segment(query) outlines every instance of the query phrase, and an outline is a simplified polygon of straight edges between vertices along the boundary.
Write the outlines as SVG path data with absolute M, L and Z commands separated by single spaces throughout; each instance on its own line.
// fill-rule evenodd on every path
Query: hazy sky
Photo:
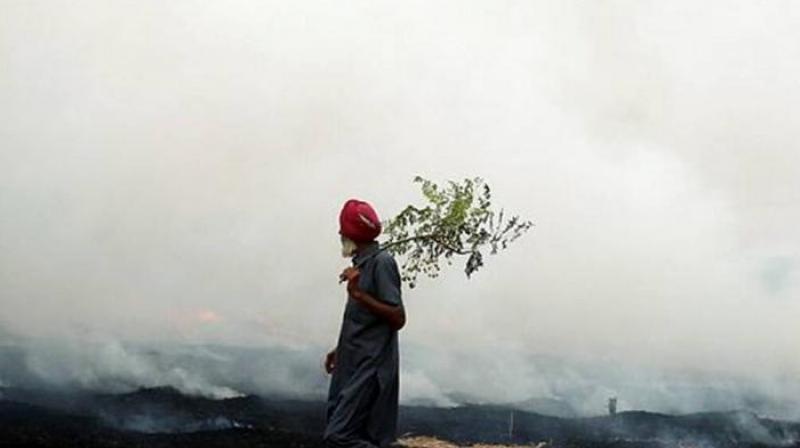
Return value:
M 339 255 L 337 215 L 346 198 L 368 199 L 385 219 L 421 198 L 412 179 L 417 173 L 437 181 L 481 176 L 493 187 L 495 203 L 534 222 L 537 226 L 468 281 L 458 266 L 403 293 L 409 319 L 400 342 L 439 350 L 474 349 L 484 361 L 494 350 L 622 360 L 640 365 L 711 370 L 775 377 L 800 375 L 800 159 L 800 4 L 788 1 L 468 2 L 64 1 L 0 0 L 0 325 L 13 334 L 48 336 L 102 334 L 124 339 L 333 346 L 346 297 L 335 277 L 348 262 Z

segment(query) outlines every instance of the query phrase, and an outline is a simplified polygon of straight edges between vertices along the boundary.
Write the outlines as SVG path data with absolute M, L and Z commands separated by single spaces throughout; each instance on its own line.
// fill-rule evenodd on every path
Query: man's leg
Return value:
M 341 391 L 333 408 L 329 411 L 327 423 L 323 437 L 326 447 L 333 448 L 377 448 L 377 446 L 367 435 L 366 426 L 372 406 L 378 393 L 378 383 L 375 374 L 370 376 L 346 388 Z

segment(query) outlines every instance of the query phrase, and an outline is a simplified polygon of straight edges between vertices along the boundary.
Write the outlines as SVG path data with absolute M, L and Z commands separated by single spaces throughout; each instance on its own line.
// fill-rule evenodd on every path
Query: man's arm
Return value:
M 393 330 L 400 330 L 406 324 L 406 316 L 402 300 L 401 281 L 399 270 L 393 258 L 383 257 L 376 260 L 374 274 L 376 283 L 375 290 L 376 297 L 358 288 L 358 279 L 360 272 L 356 267 L 347 267 L 339 277 L 343 280 L 347 280 L 347 291 L 351 297 L 374 314 L 388 323 Z
M 352 298 L 364 306 L 371 312 L 376 315 L 385 320 L 393 330 L 398 331 L 404 327 L 406 320 L 404 308 L 402 304 L 396 305 L 387 304 L 377 299 L 366 292 L 358 288 L 357 283 L 357 278 L 348 282 L 348 292 Z

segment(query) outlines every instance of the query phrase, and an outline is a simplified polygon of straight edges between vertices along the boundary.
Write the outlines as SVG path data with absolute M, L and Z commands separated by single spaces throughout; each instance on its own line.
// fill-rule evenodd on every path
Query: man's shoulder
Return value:
M 375 263 L 395 263 L 395 258 L 393 254 L 387 249 L 381 249 L 376 253 L 375 258 Z

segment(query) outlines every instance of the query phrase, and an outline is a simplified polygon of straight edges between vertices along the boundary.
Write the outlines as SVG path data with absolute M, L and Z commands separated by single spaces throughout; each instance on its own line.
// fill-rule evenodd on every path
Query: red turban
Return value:
M 366 202 L 355 199 L 349 199 L 344 205 L 340 213 L 340 234 L 356 242 L 368 242 L 374 240 L 381 232 L 382 228 L 381 223 L 375 210 Z

